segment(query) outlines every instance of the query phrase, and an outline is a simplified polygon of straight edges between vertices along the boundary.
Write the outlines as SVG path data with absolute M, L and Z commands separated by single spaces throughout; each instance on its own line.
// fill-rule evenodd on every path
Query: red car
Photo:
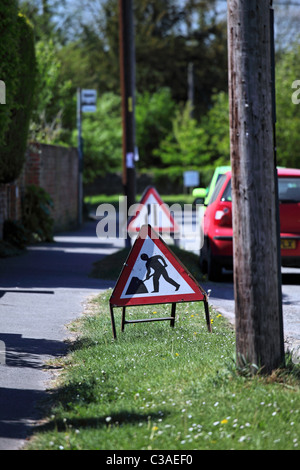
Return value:
M 231 178 L 231 172 L 228 172 L 220 178 L 211 197 L 203 218 L 203 225 L 204 243 L 200 253 L 200 265 L 203 273 L 207 273 L 210 280 L 221 280 L 222 268 L 232 269 L 233 263 L 233 240 L 232 217 Z M 296 169 L 277 168 L 278 178 L 280 217 L 281 251 L 282 266 L 296 267 L 300 268 L 300 170 Z

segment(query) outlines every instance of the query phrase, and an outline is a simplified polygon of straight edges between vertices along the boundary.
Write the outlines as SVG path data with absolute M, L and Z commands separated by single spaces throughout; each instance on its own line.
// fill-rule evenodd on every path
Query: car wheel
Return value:
M 207 259 L 207 241 L 205 237 L 204 240 L 203 246 L 201 246 L 200 251 L 199 263 L 202 274 L 207 274 L 207 264 L 208 266 Z

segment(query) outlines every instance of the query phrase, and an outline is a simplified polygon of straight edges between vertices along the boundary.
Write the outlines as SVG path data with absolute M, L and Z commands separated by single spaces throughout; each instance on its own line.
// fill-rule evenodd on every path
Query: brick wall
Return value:
M 55 231 L 60 231 L 75 227 L 78 221 L 78 155 L 76 149 L 42 144 L 32 144 L 29 149 L 29 157 L 26 170 L 26 184 L 36 184 L 43 188 L 49 193 L 53 200 L 54 206 L 53 214 Z
M 26 185 L 34 184 L 43 188 L 49 193 L 54 203 L 54 208 L 51 215 L 54 219 L 54 230 L 58 232 L 76 227 L 78 223 L 78 156 L 76 148 L 68 148 L 36 143 L 31 143 L 28 148 L 26 154 L 26 158 L 23 170 L 18 180 L 11 184 L 4 185 L 0 185 L 0 240 L 2 237 L 4 220 L 8 219 L 21 220 L 21 202 L 25 189 Z

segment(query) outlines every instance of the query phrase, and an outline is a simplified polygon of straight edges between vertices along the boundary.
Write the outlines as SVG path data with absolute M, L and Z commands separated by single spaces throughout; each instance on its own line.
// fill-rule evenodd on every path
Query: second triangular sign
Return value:
M 134 215 L 129 220 L 127 229 L 129 233 L 137 233 L 143 224 L 149 224 L 159 233 L 175 234 L 180 232 L 180 228 L 171 213 L 168 206 L 164 204 L 160 196 L 154 187 L 149 186 L 144 192 Z

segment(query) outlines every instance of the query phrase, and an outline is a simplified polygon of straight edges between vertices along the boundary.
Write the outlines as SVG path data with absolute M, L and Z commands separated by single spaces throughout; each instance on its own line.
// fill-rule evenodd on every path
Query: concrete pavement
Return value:
M 282 267 L 282 301 L 283 323 L 283 327 L 285 350 L 292 352 L 294 362 L 300 362 L 300 317 L 299 313 L 300 301 L 300 269 L 296 268 L 288 268 Z M 208 282 L 202 283 L 202 286 L 206 291 L 211 290 L 209 301 L 210 305 L 223 315 L 233 324 L 235 323 L 235 311 L 234 290 L 232 273 L 226 272 L 223 278 L 223 282 Z M 270 301 L 272 301 L 272 293 L 270 293 Z
M 45 369 L 45 362 L 50 359 L 62 355 L 66 352 L 67 324 L 81 315 L 90 296 L 95 295 L 109 287 L 113 287 L 114 282 L 96 280 L 88 277 L 94 262 L 124 246 L 124 240 L 99 240 L 96 235 L 96 221 L 88 221 L 79 231 L 58 235 L 54 244 L 41 244 L 27 248 L 27 252 L 19 256 L 0 260 L 0 339 L 5 345 L 5 365 L 0 365 L 0 450 L 21 449 L 25 440 L 32 430 L 32 426 L 40 416 L 37 404 L 46 397 L 48 384 L 52 377 L 51 369 Z

